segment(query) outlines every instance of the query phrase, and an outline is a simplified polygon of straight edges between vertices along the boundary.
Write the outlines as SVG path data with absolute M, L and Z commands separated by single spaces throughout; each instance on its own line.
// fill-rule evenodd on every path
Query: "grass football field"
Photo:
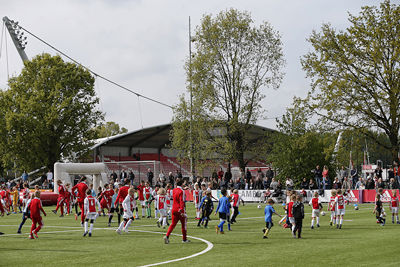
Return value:
M 115 216 L 111 227 L 107 227 L 108 218 L 102 216 L 97 219 L 92 237 L 82 237 L 83 229 L 73 215 L 60 218 L 50 211 L 55 207 L 45 207 L 48 217 L 43 217 L 45 226 L 39 233 L 39 239 L 33 240 L 28 239 L 31 221 L 27 221 L 23 228 L 21 235 L 16 234 L 21 218 L 21 214 L 0 217 L 0 231 L 6 233 L 0 237 L 0 266 L 140 266 L 154 264 L 181 258 L 189 257 L 183 260 L 165 264 L 171 266 L 399 266 L 398 254 L 400 243 L 400 225 L 391 223 L 390 213 L 388 213 L 387 224 L 383 227 L 376 223 L 371 204 L 362 204 L 357 212 L 352 205 L 347 206 L 345 220 L 341 230 L 329 226 L 329 215 L 321 217 L 320 228 L 310 230 L 310 207 L 306 206 L 306 217 L 303 222 L 303 239 L 294 239 L 288 229 L 283 229 L 278 223 L 280 217 L 274 216 L 274 225 L 267 239 L 262 239 L 262 228 L 264 227 L 263 208 L 258 209 L 256 204 L 248 204 L 240 207 L 240 213 L 236 224 L 232 225 L 232 232 L 225 231 L 224 235 L 216 234 L 215 227 L 219 221 L 214 213 L 207 229 L 196 227 L 197 223 L 194 219 L 195 211 L 192 203 L 188 203 L 188 233 L 191 243 L 183 244 L 180 236 L 171 236 L 169 245 L 164 244 L 162 234 L 167 230 L 157 227 L 154 219 L 142 219 L 132 222 L 129 234 L 118 235 L 115 231 L 117 224 Z M 275 208 L 278 213 L 283 214 L 283 210 L 280 204 L 275 204 Z M 181 234 L 180 223 L 173 233 Z M 387 213 L 389 208 L 385 205 Z

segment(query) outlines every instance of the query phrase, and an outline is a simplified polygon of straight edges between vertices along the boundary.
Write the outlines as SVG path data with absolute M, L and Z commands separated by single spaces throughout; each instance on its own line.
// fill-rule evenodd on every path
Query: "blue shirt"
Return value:
M 228 197 L 224 196 L 220 198 L 219 201 L 216 211 L 221 213 L 225 213 L 229 214 L 230 211 L 229 210 L 231 206 L 229 202 L 229 201 Z
M 271 205 L 267 205 L 265 208 L 264 212 L 265 216 L 265 222 L 272 222 L 272 214 L 276 212 L 275 211 L 274 209 Z

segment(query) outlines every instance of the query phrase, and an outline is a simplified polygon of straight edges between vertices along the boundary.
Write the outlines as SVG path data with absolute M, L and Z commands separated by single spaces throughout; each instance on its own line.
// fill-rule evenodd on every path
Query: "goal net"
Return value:
M 119 178 L 121 173 L 125 171 L 129 178 L 129 172 L 133 171 L 134 177 L 134 183 L 138 185 L 141 180 L 147 181 L 147 174 L 149 169 L 153 172 L 154 176 L 153 180 L 153 184 L 155 184 L 157 179 L 160 172 L 160 161 L 122 161 L 118 162 L 104 162 L 107 168 L 107 174 L 109 178 L 114 171 Z

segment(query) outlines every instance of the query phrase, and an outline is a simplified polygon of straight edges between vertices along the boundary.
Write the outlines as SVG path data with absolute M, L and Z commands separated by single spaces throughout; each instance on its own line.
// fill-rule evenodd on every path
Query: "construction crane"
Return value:
M 4 18 L 3 16 L 3 21 L 6 27 L 15 46 L 23 62 L 27 60 L 29 60 L 24 50 L 27 44 L 26 38 L 27 39 L 17 21 L 10 20 L 6 15 Z

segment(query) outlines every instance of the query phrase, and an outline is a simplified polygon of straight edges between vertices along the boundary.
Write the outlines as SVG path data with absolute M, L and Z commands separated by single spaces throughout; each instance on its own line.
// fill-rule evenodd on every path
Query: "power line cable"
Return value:
M 80 66 L 84 68 L 90 72 L 94 75 L 122 89 L 134 94 L 138 97 L 141 97 L 148 100 L 164 106 L 168 107 L 172 109 L 173 108 L 172 106 L 159 101 L 136 92 L 105 77 L 97 73 L 92 70 L 66 54 L 47 42 L 42 39 L 34 34 L 23 27 L 19 25 L 17 26 L 21 29 L 22 29 L 29 34 L 53 49 L 62 55 Z

